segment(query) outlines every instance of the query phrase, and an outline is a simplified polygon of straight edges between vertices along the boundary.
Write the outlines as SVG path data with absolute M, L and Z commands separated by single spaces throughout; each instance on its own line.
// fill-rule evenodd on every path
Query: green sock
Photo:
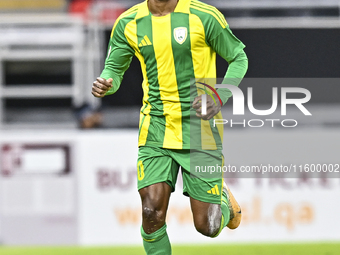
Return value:
M 222 211 L 221 224 L 220 228 L 218 232 L 214 237 L 217 237 L 221 232 L 225 226 L 229 223 L 230 217 L 230 212 L 228 204 L 228 200 L 226 195 L 223 191 L 222 195 L 221 210 Z
M 155 232 L 150 234 L 146 234 L 142 226 L 141 229 L 141 234 L 143 239 L 143 243 L 144 249 L 147 255 L 172 255 L 170 242 L 166 231 L 167 227 L 165 223 L 164 226 Z

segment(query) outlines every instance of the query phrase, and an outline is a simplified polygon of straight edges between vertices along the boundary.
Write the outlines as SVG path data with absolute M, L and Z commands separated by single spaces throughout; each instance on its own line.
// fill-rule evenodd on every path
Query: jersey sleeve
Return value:
M 211 35 L 208 41 L 209 44 L 216 52 L 218 54 L 222 57 L 229 63 L 233 61 L 236 57 L 245 47 L 245 45 L 233 34 L 228 25 L 224 28 L 219 25 L 221 24 L 215 24 L 213 33 L 211 31 Z
M 107 56 L 104 69 L 101 74 L 100 77 L 107 79 L 112 78 L 113 80 L 112 85 L 114 86 L 105 94 L 108 95 L 115 93 L 119 88 L 125 72 L 128 68 L 131 62 L 132 58 L 134 54 L 134 51 L 128 43 L 124 33 L 125 28 L 124 21 L 118 18 L 117 23 L 114 25 L 108 47 Z
M 228 69 L 225 76 L 223 83 L 238 86 L 243 78 L 248 68 L 248 60 L 246 55 L 244 51 L 245 46 L 232 32 L 223 15 L 218 11 L 217 11 L 219 15 L 215 17 L 212 16 L 209 23 L 206 34 L 207 38 L 207 44 L 214 49 L 214 51 L 227 61 L 229 65 Z M 218 93 L 220 96 L 224 105 L 232 95 L 229 89 L 218 89 Z

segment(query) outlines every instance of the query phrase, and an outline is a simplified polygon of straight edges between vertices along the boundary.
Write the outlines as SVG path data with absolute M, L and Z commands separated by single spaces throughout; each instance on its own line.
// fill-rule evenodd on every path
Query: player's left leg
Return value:
M 212 201 L 214 203 L 201 201 L 204 199 L 190 197 L 191 208 L 193 216 L 194 222 L 195 227 L 197 231 L 206 236 L 210 237 L 214 237 L 218 236 L 223 229 L 230 222 L 232 214 L 229 204 L 230 202 L 224 192 L 215 185 L 210 190 L 216 190 L 216 195 L 217 196 L 221 197 L 220 202 Z
M 241 209 L 227 186 L 223 180 L 223 173 L 222 168 L 224 161 L 222 151 L 216 150 L 212 151 L 202 150 L 197 150 L 183 151 L 172 151 L 174 159 L 182 166 L 183 186 L 183 194 L 190 196 L 191 206 L 195 226 L 198 231 L 204 235 L 211 237 L 217 237 L 223 228 L 227 226 L 231 229 L 235 229 L 239 226 L 241 219 Z
M 222 199 L 220 204 L 205 202 L 196 199 L 190 196 L 191 209 L 193 214 L 194 224 L 197 231 L 206 236 L 213 237 L 217 237 L 226 225 L 230 229 L 236 229 L 240 225 L 241 219 L 241 209 L 239 205 L 228 187 L 224 181 L 223 186 L 221 192 Z M 215 185 L 212 189 L 217 193 L 217 186 Z
M 211 237 L 217 236 L 220 231 L 222 225 L 224 225 L 223 220 L 228 221 L 229 219 L 229 210 L 226 211 L 224 217 L 222 213 L 221 206 L 222 205 L 203 202 L 190 197 L 191 208 L 193 215 L 194 224 L 197 231 L 206 236 Z

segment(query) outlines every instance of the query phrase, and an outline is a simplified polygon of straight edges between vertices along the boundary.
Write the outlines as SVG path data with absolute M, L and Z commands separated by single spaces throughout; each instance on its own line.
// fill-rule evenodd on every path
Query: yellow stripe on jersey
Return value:
M 217 148 L 216 143 L 214 139 L 211 138 L 215 137 L 213 135 L 209 121 L 201 120 L 201 141 L 202 149 L 205 150 L 217 150 Z
M 206 77 L 205 72 L 206 74 L 204 61 L 206 60 L 205 53 L 205 48 L 208 47 L 205 40 L 205 34 L 201 32 L 205 30 L 202 23 L 199 17 L 195 15 L 189 15 L 189 22 L 191 37 L 191 42 L 192 58 L 195 76 L 197 78 L 201 78 Z
M 201 141 L 202 149 L 205 150 L 217 150 L 217 147 L 215 139 L 211 139 L 214 137 L 213 134 L 211 126 L 211 124 L 207 121 L 201 119 Z M 210 79 L 202 79 L 201 82 L 205 83 L 213 87 L 215 87 L 215 79 Z M 205 94 L 202 90 L 198 90 L 198 95 Z M 223 125 L 219 125 L 217 126 L 221 126 Z
M 197 78 L 201 78 L 205 77 L 209 78 L 216 78 L 216 67 L 215 63 L 216 59 L 216 53 L 206 44 L 206 40 L 204 32 L 204 28 L 202 22 L 198 16 L 191 14 L 189 17 L 189 21 L 191 36 L 191 48 L 192 58 L 195 76 Z M 215 150 L 217 149 L 216 143 L 214 139 L 210 139 L 213 135 L 210 125 L 208 121 L 201 120 L 201 139 L 202 149 Z M 215 84 L 209 84 L 213 81 L 210 79 L 208 79 L 201 82 L 207 83 L 214 87 Z M 203 94 L 201 90 L 197 90 L 198 96 Z
M 192 58 L 195 76 L 197 78 L 204 78 L 202 77 L 211 78 L 216 78 L 216 53 L 206 44 L 206 40 L 204 32 L 204 27 L 199 17 L 195 15 L 189 15 L 189 19 L 191 38 L 191 48 Z
M 189 13 L 190 12 L 189 8 L 190 10 L 190 4 L 191 0 L 180 0 L 177 4 L 177 5 L 174 11 L 175 12 Z
M 130 15 L 133 14 L 133 13 L 138 11 L 138 7 L 135 6 L 131 8 L 121 14 L 116 21 L 111 32 L 111 34 L 110 38 L 112 38 L 114 31 L 117 25 L 121 19 Z
M 226 19 L 222 19 L 225 21 L 223 21 L 219 18 L 218 13 L 217 15 L 214 11 L 205 9 L 202 7 L 198 5 L 194 4 L 193 4 L 190 6 L 194 9 L 207 13 L 211 15 L 219 22 L 222 27 L 222 28 L 226 28 L 226 24 L 227 24 L 225 20 Z M 194 3 L 193 1 L 192 3 Z
M 168 45 L 171 45 L 172 36 L 171 23 L 171 14 L 166 16 L 158 17 L 152 17 L 153 41 L 154 48 L 158 71 L 158 80 L 161 99 L 163 103 L 163 110 L 166 123 L 164 140 L 163 145 L 164 148 L 172 148 L 181 149 L 183 145 L 182 130 L 182 118 L 181 105 L 178 90 L 174 60 L 172 48 L 169 48 Z
M 135 6 L 139 7 L 138 8 L 138 12 L 135 18 L 135 19 L 139 19 L 143 17 L 148 16 L 150 12 L 149 11 L 147 2 L 149 1 L 145 1 Z
M 150 115 L 146 115 L 142 113 L 140 113 L 140 128 L 139 137 L 138 146 L 142 146 L 146 144 L 147 137 L 148 135 L 148 131 L 150 124 L 151 117 Z
M 126 25 L 124 33 L 131 47 L 135 50 L 135 54 L 137 58 L 138 58 L 140 62 L 143 75 L 143 82 L 142 86 L 143 90 L 143 105 L 144 111 L 143 109 L 144 115 L 141 111 L 140 116 L 140 127 L 139 145 L 144 145 L 146 142 L 149 127 L 150 123 L 150 115 L 147 115 L 150 113 L 151 107 L 150 103 L 148 101 L 149 93 L 148 95 L 149 89 L 149 84 L 147 75 L 146 70 L 146 66 L 144 58 L 141 54 L 138 45 L 137 29 L 137 25 L 136 20 L 132 20 Z
M 215 7 L 201 2 L 196 1 L 192 1 L 191 3 L 196 6 L 202 7 L 203 8 L 208 9 L 216 14 L 220 19 L 225 26 L 228 26 L 227 22 L 225 18 L 221 12 Z

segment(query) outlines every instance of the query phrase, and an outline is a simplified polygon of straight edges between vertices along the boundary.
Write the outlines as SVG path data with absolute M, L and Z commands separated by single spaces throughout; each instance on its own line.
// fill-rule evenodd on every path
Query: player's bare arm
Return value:
M 93 83 L 92 89 L 92 93 L 95 97 L 102 98 L 103 98 L 108 91 L 112 88 L 112 83 L 113 79 L 111 78 L 107 80 L 103 78 L 98 77 Z
M 202 96 L 199 96 L 195 98 L 193 103 L 192 106 L 195 110 L 196 108 L 196 116 L 203 119 L 204 120 L 209 120 L 215 116 L 221 109 L 221 105 L 216 95 L 213 95 L 215 100 L 215 101 L 211 98 L 213 97 L 207 97 L 207 113 L 206 115 L 202 115 Z M 216 101 L 216 105 L 215 103 Z

